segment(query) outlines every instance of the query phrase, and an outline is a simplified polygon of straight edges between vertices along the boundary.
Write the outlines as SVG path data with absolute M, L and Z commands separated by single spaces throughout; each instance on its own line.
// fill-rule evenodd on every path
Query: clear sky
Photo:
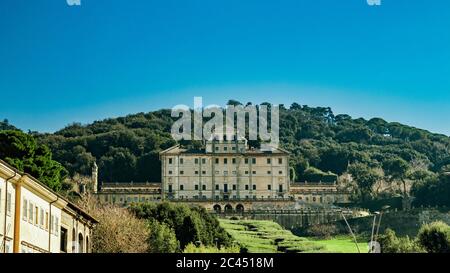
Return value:
M 225 104 L 230 97 L 242 101 L 281 103 L 289 105 L 293 102 L 315 106 L 331 106 L 336 113 L 347 113 L 355 117 L 378 117 L 450 135 L 450 0 L 381 0 L 381 6 L 369 6 L 365 0 L 92 0 L 81 0 L 81 6 L 68 6 L 65 0 L 5 0 L 0 2 L 0 119 L 8 118 L 12 124 L 24 129 L 52 132 L 72 122 L 85 123 L 100 119 L 184 104 L 193 106 L 193 96 L 202 96 L 205 104 Z

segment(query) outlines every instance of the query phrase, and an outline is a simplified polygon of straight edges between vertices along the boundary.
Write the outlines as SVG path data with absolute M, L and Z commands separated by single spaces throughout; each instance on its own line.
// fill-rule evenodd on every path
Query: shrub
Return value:
M 396 232 L 388 228 L 386 229 L 384 234 L 379 237 L 378 241 L 380 244 L 382 253 L 414 253 L 423 252 L 423 250 L 416 240 L 411 240 L 408 236 L 404 237 L 397 237 Z
M 184 253 L 240 253 L 240 247 L 237 245 L 233 245 L 229 247 L 222 247 L 218 248 L 214 246 L 205 246 L 203 245 L 197 246 L 192 243 L 189 243 L 185 248 L 183 252 Z
M 149 249 L 148 239 L 149 235 L 149 230 L 146 221 L 139 219 L 125 208 L 115 206 L 108 204 L 101 204 L 95 195 L 87 194 L 78 200 L 77 204 L 88 213 L 97 219 L 99 223 L 95 225 L 92 231 L 92 251 L 96 253 L 146 253 Z
M 157 253 L 174 253 L 179 252 L 180 249 L 179 242 L 176 237 L 174 230 L 169 227 L 164 223 L 160 223 L 155 220 L 149 220 L 150 234 L 149 242 L 150 246 L 150 252 Z
M 137 217 L 148 220 L 155 220 L 166 225 L 174 231 L 177 239 L 180 244 L 180 248 L 183 249 L 190 243 L 199 241 L 204 245 L 209 246 L 213 246 L 216 242 L 221 245 L 229 246 L 231 243 L 231 238 L 220 225 L 216 217 L 208 213 L 204 208 L 194 207 L 189 207 L 185 205 L 165 202 L 158 204 L 154 204 L 150 203 L 133 205 L 130 209 Z
M 450 253 L 450 227 L 443 222 L 438 221 L 430 224 L 423 225 L 420 230 L 418 234 L 418 239 L 421 245 L 425 248 L 427 252 L 432 253 Z
M 313 225 L 307 228 L 306 232 L 308 236 L 311 236 L 325 238 L 330 238 L 330 237 L 335 235 L 338 234 L 338 231 L 335 225 L 331 224 L 320 224 L 316 225 Z

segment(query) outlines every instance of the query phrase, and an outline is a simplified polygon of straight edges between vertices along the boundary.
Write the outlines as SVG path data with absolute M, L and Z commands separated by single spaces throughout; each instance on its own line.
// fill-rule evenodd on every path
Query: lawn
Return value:
M 311 238 L 299 237 L 284 229 L 278 224 L 272 221 L 260 220 L 230 220 L 220 219 L 220 223 L 225 229 L 243 249 L 250 253 L 331 253 L 357 253 L 356 247 L 350 237 L 344 236 L 337 237 L 329 240 L 322 240 Z M 367 252 L 367 243 L 359 243 L 362 254 Z
M 337 253 L 358 253 L 357 247 L 356 246 L 353 240 L 350 236 L 340 236 L 335 238 L 327 239 L 310 239 L 313 241 L 320 244 L 324 245 L 326 249 L 330 252 Z M 361 253 L 367 253 L 368 251 L 368 244 L 365 242 L 361 242 L 361 240 L 358 240 L 358 245 Z

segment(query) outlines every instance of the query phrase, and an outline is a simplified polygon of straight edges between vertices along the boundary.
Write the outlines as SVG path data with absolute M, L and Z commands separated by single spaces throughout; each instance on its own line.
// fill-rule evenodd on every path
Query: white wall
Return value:
M 8 189 L 6 193 L 6 182 L 4 178 L 0 178 L 0 192 L 1 190 L 0 199 L 0 235 L 1 239 L 0 242 L 0 246 L 1 252 L 4 252 L 3 246 L 5 223 L 6 225 L 6 233 L 8 238 L 13 238 L 14 232 L 14 224 L 15 188 L 12 183 L 8 182 Z M 7 252 L 13 252 L 12 245 L 12 240 L 6 240 L 6 246 Z M 10 199 L 9 204 L 10 202 L 10 211 L 8 212 L 5 211 L 6 207 L 5 204 L 8 191 Z M 6 218 L 6 224 L 5 221 L 5 213 L 7 213 Z
M 60 232 L 61 210 L 52 205 L 50 216 L 50 203 L 41 198 L 27 189 L 22 187 L 21 216 L 21 227 L 20 231 L 21 235 L 21 242 L 23 241 L 43 249 L 48 250 L 50 226 L 51 220 L 53 215 L 58 228 L 53 227 L 50 239 L 51 245 L 51 252 L 59 252 L 60 242 Z M 33 204 L 33 216 L 32 221 L 30 215 L 30 204 Z M 27 200 L 27 211 L 25 216 L 24 205 L 24 200 Z M 36 223 L 36 206 L 38 209 L 38 223 Z M 46 229 L 46 215 L 48 212 L 48 229 Z M 41 219 L 41 214 L 43 211 L 43 219 Z M 25 249 L 25 251 L 29 251 L 30 249 Z M 22 244 L 21 246 L 21 253 L 22 251 Z

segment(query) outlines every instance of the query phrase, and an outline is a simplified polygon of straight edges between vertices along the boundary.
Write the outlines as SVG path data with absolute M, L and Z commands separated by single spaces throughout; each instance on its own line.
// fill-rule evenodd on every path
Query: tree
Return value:
M 180 251 L 180 246 L 179 242 L 176 237 L 174 230 L 170 228 L 170 227 L 163 223 L 160 223 L 154 219 L 149 221 L 150 231 L 149 243 L 150 247 L 150 252 L 157 253 L 175 253 Z
M 61 184 L 68 173 L 62 165 L 52 159 L 52 154 L 50 150 L 47 146 L 37 144 L 36 140 L 32 136 L 16 130 L 7 130 L 5 131 L 0 131 L 0 158 L 4 160 L 11 165 L 21 171 L 28 173 L 55 191 L 59 191 L 61 188 Z
M 423 225 L 419 231 L 418 236 L 419 241 L 421 245 L 425 248 L 427 252 L 432 253 L 450 253 L 450 227 L 443 222 L 438 221 L 430 224 Z
M 350 166 L 348 172 L 350 173 L 358 186 L 361 196 L 362 201 L 366 201 L 372 198 L 373 188 L 376 182 L 382 178 L 374 169 L 370 168 L 366 165 L 361 163 L 355 163 Z
M 230 99 L 229 101 L 228 99 L 227 105 L 235 106 L 242 105 L 242 103 L 236 100 Z
M 425 252 L 416 240 L 411 240 L 408 236 L 404 237 L 397 237 L 396 232 L 391 229 L 387 228 L 384 233 L 379 237 L 378 241 L 380 244 L 382 253 L 414 253 Z
M 9 125 L 9 120 L 7 119 L 2 120 L 4 121 L 0 121 L 0 130 L 18 130 L 17 128 L 10 124 Z
M 92 230 L 92 248 L 94 253 L 144 253 L 151 250 L 148 240 L 150 234 L 150 230 L 145 220 L 139 219 L 132 213 L 125 208 L 99 203 L 95 196 L 87 194 L 78 202 L 81 208 L 91 215 L 96 218 L 99 222 Z
M 198 241 L 207 246 L 214 245 L 216 242 L 221 245 L 228 246 L 231 244 L 231 238 L 221 226 L 215 216 L 210 214 L 203 208 L 193 207 L 189 207 L 185 205 L 175 204 L 167 202 L 157 204 L 150 203 L 144 204 L 135 204 L 129 208 L 138 218 L 145 219 L 149 221 L 155 220 L 162 224 L 164 224 L 175 232 L 176 237 L 182 250 L 191 242 L 195 243 Z
M 383 164 L 383 169 L 385 173 L 390 179 L 390 181 L 394 181 L 396 180 L 401 182 L 403 186 L 403 192 L 404 198 L 408 198 L 408 191 L 406 185 L 406 180 L 408 176 L 409 166 L 407 162 L 401 158 L 397 157 L 395 158 L 390 158 L 384 161 Z

